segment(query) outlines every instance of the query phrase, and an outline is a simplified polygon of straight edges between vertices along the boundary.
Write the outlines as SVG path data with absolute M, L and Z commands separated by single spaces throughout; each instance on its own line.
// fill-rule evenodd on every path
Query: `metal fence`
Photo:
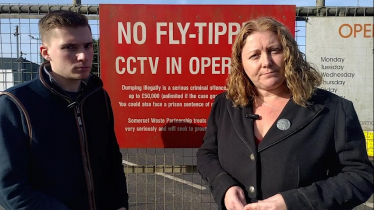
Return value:
M 200 209 L 218 209 L 207 186 L 196 171 L 196 148 L 185 148 L 179 149 L 171 148 L 169 149 L 122 149 L 123 161 L 125 168 L 130 199 L 130 209 Z M 36 74 L 37 68 L 43 60 L 40 56 L 38 47 L 41 43 L 37 26 L 39 20 L 46 12 L 60 9 L 76 11 L 87 15 L 91 26 L 94 40 L 99 38 L 99 10 L 97 5 L 78 6 L 64 5 L 10 5 L 0 4 L 0 91 L 33 78 Z M 296 40 L 301 51 L 305 52 L 305 22 L 308 16 L 373 16 L 373 8 L 357 7 L 296 7 Z M 100 75 L 100 54 L 96 52 L 94 66 L 99 70 L 95 73 Z M 367 205 L 362 205 L 356 209 L 372 209 L 372 200 Z

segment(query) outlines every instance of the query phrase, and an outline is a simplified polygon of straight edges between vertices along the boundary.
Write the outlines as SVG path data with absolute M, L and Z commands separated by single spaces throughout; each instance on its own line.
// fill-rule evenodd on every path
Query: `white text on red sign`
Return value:
M 235 22 L 224 23 L 222 22 L 196 22 L 191 24 L 190 22 L 184 23 L 176 22 L 178 23 L 170 22 L 156 22 L 156 30 L 154 31 L 156 36 L 151 36 L 156 38 L 156 44 L 187 44 L 188 39 L 193 41 L 197 40 L 197 44 L 222 44 L 222 41 L 224 41 L 228 44 L 232 44 L 235 36 L 240 32 L 241 23 Z M 133 42 L 140 45 L 144 44 L 147 40 L 147 29 L 146 25 L 142 22 L 137 22 L 133 24 L 130 22 L 122 23 L 124 22 L 118 22 L 118 44 L 124 44 L 122 43 L 131 44 L 133 40 Z M 168 41 L 167 43 L 162 43 L 162 37 L 166 37 Z M 208 38 L 207 43 L 204 43 L 204 38 L 206 35 Z M 221 40 L 220 38 L 227 35 L 227 40 Z M 179 40 L 175 33 L 180 33 L 178 34 Z M 175 27 L 179 30 L 174 30 Z

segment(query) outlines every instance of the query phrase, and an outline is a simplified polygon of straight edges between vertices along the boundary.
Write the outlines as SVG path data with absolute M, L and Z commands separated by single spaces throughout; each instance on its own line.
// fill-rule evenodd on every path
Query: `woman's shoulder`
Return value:
M 226 100 L 228 100 L 226 96 L 227 94 L 227 92 L 225 91 L 220 93 L 219 93 L 214 96 L 214 101 L 215 103 L 220 102 Z M 211 95 L 211 99 L 213 98 L 212 96 L 213 94 Z
M 219 106 L 227 106 L 225 105 L 229 102 L 233 103 L 232 102 L 231 100 L 227 98 L 227 92 L 225 91 L 226 92 L 222 92 L 216 95 L 214 99 L 214 105 L 212 105 L 216 107 Z
M 329 91 L 319 88 L 317 88 L 312 97 L 310 101 L 313 103 L 323 104 L 324 105 L 340 103 L 344 104 L 348 103 L 352 102 L 351 101 L 345 98 L 343 97 L 345 96 L 340 96 Z
M 227 101 L 226 94 L 227 96 L 227 92 L 225 91 L 223 92 L 222 92 L 218 94 L 217 94 L 215 98 L 217 99 L 215 100 L 219 99 L 217 100 L 222 100 L 226 99 Z

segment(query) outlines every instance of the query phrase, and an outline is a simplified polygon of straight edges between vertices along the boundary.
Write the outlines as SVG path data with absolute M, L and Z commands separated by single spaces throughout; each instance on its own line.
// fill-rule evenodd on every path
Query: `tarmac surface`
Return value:
M 201 178 L 199 174 L 195 172 L 191 173 L 165 173 L 156 171 L 152 173 L 126 173 L 129 196 L 129 209 L 134 210 L 211 210 L 218 209 L 207 186 Z M 122 149 L 124 167 L 151 166 L 174 165 L 196 165 L 196 159 L 195 155 L 197 149 Z M 370 210 L 374 209 L 373 204 L 374 200 L 373 195 L 367 202 L 353 209 L 356 210 Z M 0 206 L 0 210 L 5 209 Z

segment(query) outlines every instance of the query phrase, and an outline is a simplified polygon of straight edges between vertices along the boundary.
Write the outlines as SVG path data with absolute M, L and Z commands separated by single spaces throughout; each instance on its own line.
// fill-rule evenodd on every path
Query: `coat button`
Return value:
M 254 154 L 252 154 L 251 153 L 250 158 L 253 162 L 255 159 L 255 158 Z
M 252 195 L 255 191 L 255 188 L 252 186 L 249 187 L 249 191 Z

